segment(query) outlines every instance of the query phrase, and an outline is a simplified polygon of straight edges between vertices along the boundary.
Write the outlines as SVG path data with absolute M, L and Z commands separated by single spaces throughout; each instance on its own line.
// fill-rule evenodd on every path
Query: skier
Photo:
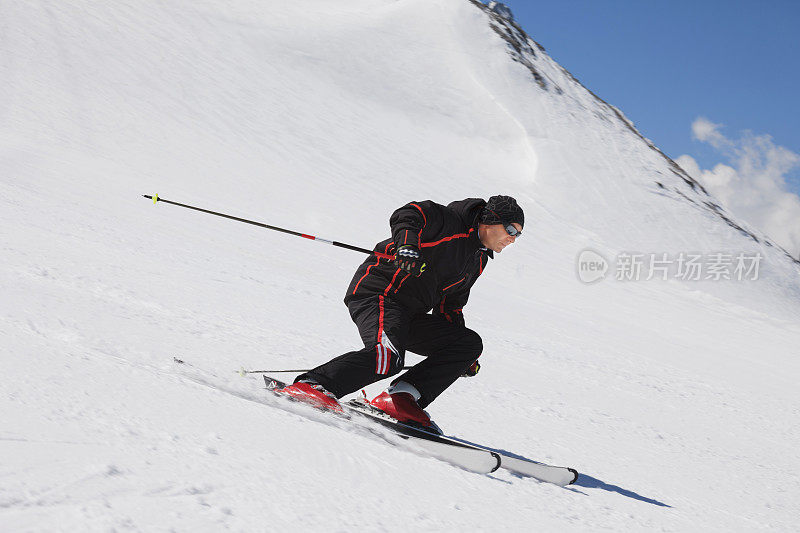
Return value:
M 498 195 L 485 200 L 471 197 L 445 206 L 431 201 L 411 202 L 396 210 L 390 217 L 391 238 L 378 243 L 373 250 L 396 256 L 394 262 L 372 255 L 356 270 L 344 300 L 364 342 L 364 349 L 344 354 L 297 377 L 294 383 L 280 391 L 318 407 L 341 411 L 338 399 L 367 385 L 396 374 L 403 370 L 405 350 L 427 357 L 393 381 L 390 386 L 369 403 L 399 421 L 431 427 L 432 423 L 424 408 L 429 404 L 461 375 L 475 376 L 479 369 L 478 359 L 482 351 L 482 340 L 476 332 L 466 327 L 462 310 L 468 299 L 470 289 L 495 253 L 499 253 L 521 235 L 525 215 L 513 197 Z

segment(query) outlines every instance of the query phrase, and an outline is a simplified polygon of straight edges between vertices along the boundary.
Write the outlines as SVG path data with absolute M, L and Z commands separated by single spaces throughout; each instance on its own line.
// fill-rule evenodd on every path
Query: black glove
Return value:
M 394 261 L 395 265 L 416 277 L 418 277 L 424 272 L 426 265 L 423 261 L 419 248 L 414 245 L 404 245 L 397 248 Z
M 473 377 L 477 375 L 480 369 L 480 364 L 478 360 L 476 360 L 476 361 L 472 363 L 468 369 L 462 375 L 462 377 Z

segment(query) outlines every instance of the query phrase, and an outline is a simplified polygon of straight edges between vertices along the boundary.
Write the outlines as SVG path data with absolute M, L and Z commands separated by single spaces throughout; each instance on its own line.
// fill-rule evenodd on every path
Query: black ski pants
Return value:
M 439 315 L 414 313 L 390 298 L 380 294 L 349 301 L 348 308 L 365 345 L 363 349 L 346 353 L 308 372 L 297 377 L 295 381 L 306 379 L 315 381 L 340 398 L 370 384 L 396 374 L 403 370 L 405 350 L 427 357 L 416 365 L 392 382 L 404 381 L 414 386 L 421 394 L 419 404 L 423 409 L 456 380 L 482 354 L 482 340 L 478 334 L 462 325 L 452 323 Z

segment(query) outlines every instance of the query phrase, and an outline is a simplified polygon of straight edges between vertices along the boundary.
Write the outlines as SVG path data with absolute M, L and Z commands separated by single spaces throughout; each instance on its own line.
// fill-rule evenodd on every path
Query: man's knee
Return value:
M 482 339 L 478 333 L 466 327 L 465 333 L 462 339 L 465 355 L 472 360 L 477 359 L 482 354 L 483 348 Z

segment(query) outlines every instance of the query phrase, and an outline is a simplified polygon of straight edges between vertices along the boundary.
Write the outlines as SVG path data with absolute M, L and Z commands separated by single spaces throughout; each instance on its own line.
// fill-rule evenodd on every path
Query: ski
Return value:
M 352 422 L 355 428 L 395 446 L 404 445 L 411 449 L 473 472 L 489 474 L 501 468 L 513 474 L 528 477 L 562 486 L 574 483 L 578 477 L 578 472 L 571 468 L 554 466 L 524 458 L 503 450 L 491 448 L 423 428 L 398 422 L 365 401 L 360 399 L 342 403 L 344 412 L 340 414 L 326 409 L 324 414 Z M 226 384 L 222 378 L 214 373 L 185 361 L 174 357 L 173 362 L 183 369 L 180 374 L 198 384 L 251 401 L 274 407 L 281 407 L 283 401 L 298 401 L 274 391 L 284 387 L 286 383 L 268 376 L 263 377 L 266 386 L 280 402 L 276 403 L 256 394 Z
M 476 452 L 488 453 L 497 462 L 490 472 L 502 468 L 515 474 L 562 486 L 574 483 L 578 478 L 578 472 L 572 468 L 551 465 L 535 461 L 443 434 L 421 427 L 398 422 L 362 399 L 356 399 L 342 404 L 345 414 L 351 418 L 356 415 L 388 429 L 402 438 L 413 439 L 416 444 L 424 449 L 430 449 L 435 453 L 440 453 L 437 457 L 449 462 L 448 457 L 462 456 L 466 458 L 474 456 Z M 277 390 L 286 386 L 285 382 L 263 375 L 267 389 L 278 395 Z
M 386 436 L 375 429 L 376 425 L 388 430 L 393 436 L 398 437 L 414 448 L 418 449 L 433 457 L 468 470 L 480 473 L 490 473 L 496 471 L 501 465 L 500 456 L 496 452 L 471 445 L 467 443 L 454 442 L 447 438 L 415 427 L 400 423 L 391 419 L 385 419 L 358 408 L 353 403 L 345 403 L 341 414 L 327 409 L 319 408 L 325 412 L 348 420 L 378 436 L 386 440 Z M 267 389 L 278 397 L 291 401 L 300 402 L 290 396 L 282 394 L 278 391 L 288 384 L 264 374 L 263 378 Z M 390 440 L 393 445 L 397 443 Z
M 574 483 L 578 478 L 579 474 L 574 468 L 555 466 L 520 457 L 509 453 L 470 442 L 451 436 L 434 434 L 426 430 L 398 422 L 379 410 L 360 399 L 347 402 L 344 406 L 350 409 L 354 409 L 383 425 L 397 431 L 409 432 L 421 438 L 435 438 L 440 442 L 446 443 L 454 446 L 461 446 L 465 445 L 497 454 L 500 460 L 500 467 L 513 473 L 561 486 L 565 486 Z

